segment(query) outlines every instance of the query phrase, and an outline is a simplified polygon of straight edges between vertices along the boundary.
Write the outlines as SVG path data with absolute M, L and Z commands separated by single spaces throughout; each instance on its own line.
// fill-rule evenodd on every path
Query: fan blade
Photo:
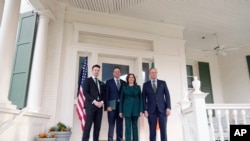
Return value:
M 213 52 L 213 50 L 202 49 L 201 51 L 206 52 Z
M 241 49 L 239 48 L 236 47 L 232 48 L 224 48 L 225 51 L 231 51 Z

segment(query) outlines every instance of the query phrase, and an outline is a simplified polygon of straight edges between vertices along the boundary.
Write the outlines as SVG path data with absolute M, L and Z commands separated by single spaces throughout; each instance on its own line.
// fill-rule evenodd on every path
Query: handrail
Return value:
M 230 109 L 228 110 L 233 109 L 249 109 L 250 105 L 250 104 L 230 104 L 226 103 L 228 104 L 206 104 L 206 109 Z
M 28 110 L 27 106 L 26 108 L 22 109 L 19 114 L 14 117 L 7 120 L 0 125 L 0 135 L 6 131 L 12 124 L 23 116 Z
M 193 138 L 191 136 L 192 133 L 190 131 L 187 123 L 183 116 L 182 111 L 181 105 L 177 104 L 175 108 L 177 112 L 177 115 L 181 122 L 183 126 L 184 132 L 187 132 L 185 133 L 184 134 L 185 138 L 186 136 L 187 141 L 193 141 Z
M 249 116 L 250 104 L 245 103 L 241 104 L 234 103 L 230 104 L 228 103 L 226 104 L 206 104 L 206 109 L 208 116 L 209 126 L 210 130 L 210 134 L 214 141 L 215 140 L 224 140 L 229 138 L 229 129 L 230 124 L 245 124 L 249 123 Z

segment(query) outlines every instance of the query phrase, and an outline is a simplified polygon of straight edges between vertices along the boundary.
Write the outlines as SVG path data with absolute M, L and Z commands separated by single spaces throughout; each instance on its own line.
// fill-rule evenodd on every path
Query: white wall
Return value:
M 188 50 L 187 48 L 186 52 L 186 56 L 187 62 L 188 64 L 192 64 L 194 65 L 194 69 L 196 74 L 193 74 L 199 76 L 198 71 L 198 62 L 205 62 L 209 63 L 210 71 L 212 86 L 213 93 L 214 103 L 224 103 L 223 93 L 221 77 L 220 66 L 217 55 L 213 54 L 209 54 L 201 52 L 202 51 Z M 202 86 L 202 81 L 201 84 Z
M 250 47 L 246 47 L 239 50 L 228 52 L 228 56 L 220 56 L 219 59 L 221 73 L 222 79 L 222 85 L 224 93 L 224 96 L 225 102 L 230 103 L 249 103 L 250 101 L 250 93 L 249 95 L 250 89 L 250 78 L 247 66 L 246 56 L 250 54 Z

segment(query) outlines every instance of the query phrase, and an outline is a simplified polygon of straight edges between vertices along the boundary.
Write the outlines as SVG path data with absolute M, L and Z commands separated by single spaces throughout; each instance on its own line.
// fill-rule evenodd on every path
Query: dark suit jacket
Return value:
M 114 100 L 116 100 L 117 103 L 120 99 L 120 93 L 123 86 L 127 84 L 126 83 L 125 81 L 120 79 L 120 83 L 121 85 L 119 91 L 117 88 L 116 83 L 114 79 L 114 78 L 107 80 L 106 85 L 106 98 L 105 107 L 109 107 L 110 106 L 109 101 Z
M 159 80 L 157 78 L 157 90 L 155 94 L 152 87 L 152 84 L 150 80 L 144 83 L 143 87 L 142 96 L 143 94 L 144 111 L 148 111 L 149 114 L 151 114 L 155 112 L 156 106 L 158 107 L 159 112 L 164 113 L 165 113 L 167 108 L 171 109 L 171 103 L 169 91 L 168 89 L 165 81 Z
M 98 101 L 104 101 L 105 95 L 105 84 L 99 80 L 98 81 L 100 88 L 100 92 L 99 94 L 98 88 L 95 82 L 92 77 L 88 77 L 85 81 L 83 87 L 83 93 L 86 99 L 84 104 L 84 108 L 91 107 L 95 107 L 95 105 L 91 103 L 95 100 Z

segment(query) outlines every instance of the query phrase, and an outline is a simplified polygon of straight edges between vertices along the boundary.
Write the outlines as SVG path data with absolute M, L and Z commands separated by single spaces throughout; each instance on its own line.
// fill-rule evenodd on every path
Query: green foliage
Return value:
M 62 122 L 58 122 L 56 126 L 50 128 L 49 131 L 55 131 L 64 132 L 72 130 L 63 123 Z

